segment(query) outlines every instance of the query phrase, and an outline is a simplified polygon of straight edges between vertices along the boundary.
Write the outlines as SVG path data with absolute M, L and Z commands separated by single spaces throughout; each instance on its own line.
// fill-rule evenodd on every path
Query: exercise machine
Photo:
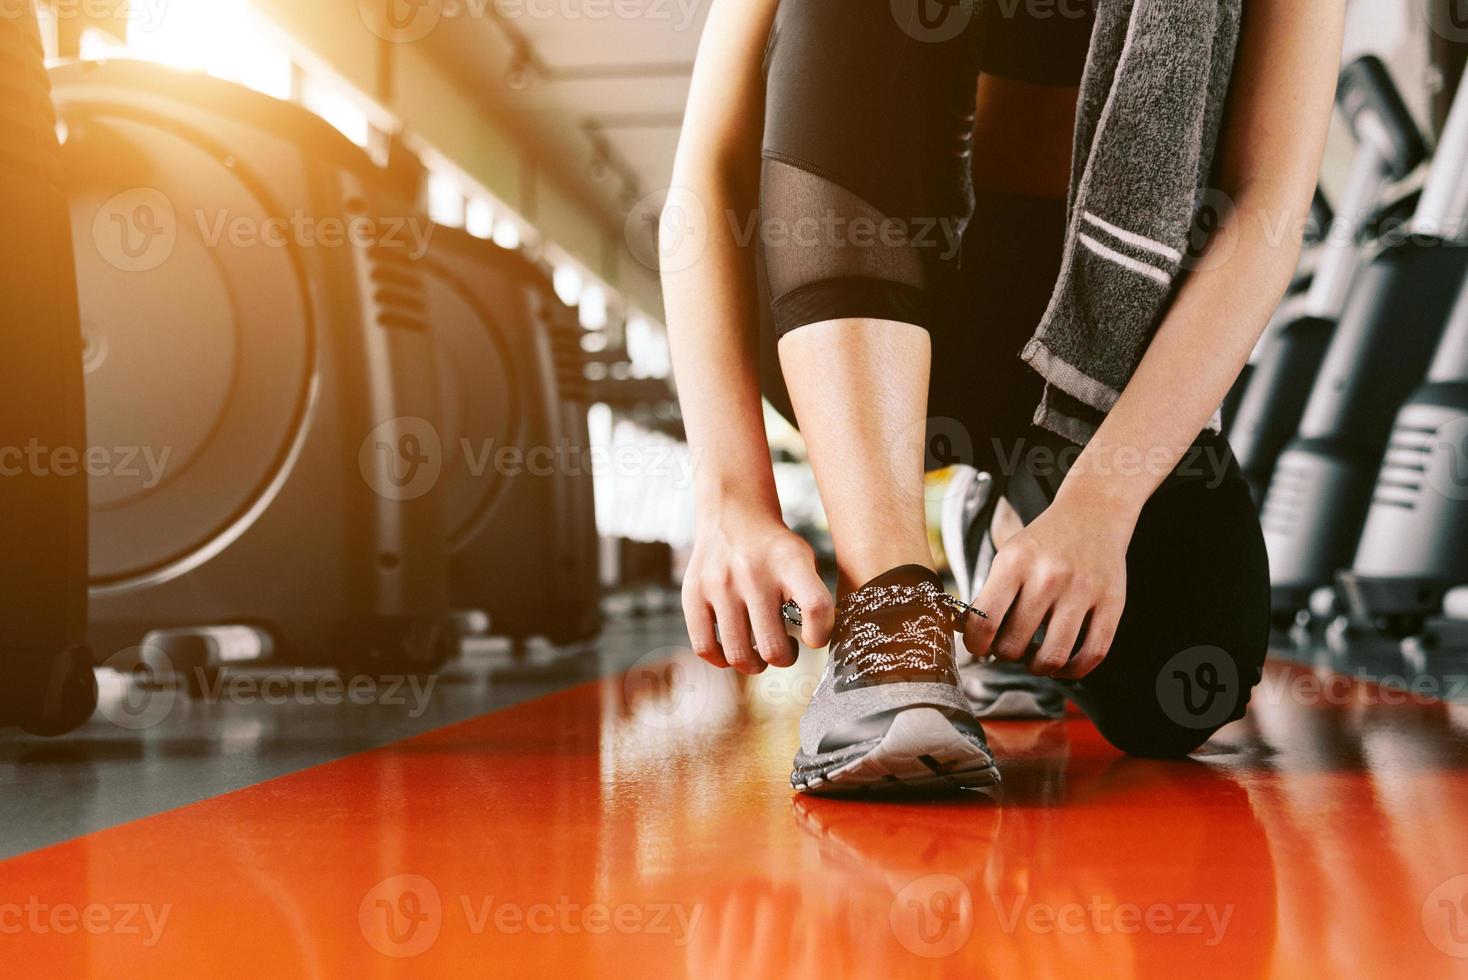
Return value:
M 439 355 L 446 457 L 444 473 L 449 587 L 456 611 L 487 613 L 490 633 L 521 641 L 535 636 L 563 645 L 595 637 L 602 623 L 592 466 L 587 421 L 587 389 L 577 314 L 556 297 L 547 272 L 526 257 L 452 228 L 436 228 L 424 262 L 428 307 Z
M 1357 620 L 1374 625 L 1390 637 L 1405 638 L 1422 634 L 1428 618 L 1442 611 L 1444 594 L 1454 587 L 1468 585 L 1468 283 L 1466 279 L 1456 308 L 1424 382 L 1412 393 L 1397 416 L 1352 568 L 1339 573 L 1336 580 L 1347 611 Z
M 1383 242 L 1358 277 L 1328 349 L 1294 440 L 1281 456 L 1260 514 L 1269 554 L 1276 621 L 1282 623 L 1306 609 L 1313 591 L 1334 584 L 1336 570 L 1351 565 L 1372 498 L 1373 484 L 1393 432 L 1393 416 L 1425 374 L 1457 299 L 1468 263 L 1463 217 L 1468 200 L 1468 103 L 1462 90 L 1438 145 L 1408 233 Z
M 329 125 L 305 110 L 223 81 L 140 62 L 66 64 L 51 74 L 67 137 L 62 153 L 77 247 L 91 450 L 104 465 L 91 472 L 90 633 L 97 655 L 112 666 L 197 677 L 228 665 L 266 661 L 378 674 L 431 671 L 458 651 L 449 617 L 444 562 L 436 365 L 417 260 L 426 223 L 382 186 L 369 157 Z
M 86 642 L 87 485 L 81 466 L 85 444 L 80 335 L 69 216 L 59 184 L 55 121 L 39 37 L 29 3 L 0 18 L 0 208 L 5 216 L 6 234 L 0 237 L 0 294 L 3 298 L 3 354 L 0 358 L 0 588 L 0 661 L 6 674 L 0 685 L 0 727 L 19 727 L 35 735 L 58 735 L 84 724 L 97 706 L 97 687 Z
M 1384 65 L 1373 55 L 1354 61 L 1342 72 L 1336 101 L 1358 145 L 1344 193 L 1318 248 L 1307 283 L 1281 305 L 1251 360 L 1254 365 L 1227 430 L 1231 445 L 1257 500 L 1263 499 L 1281 452 L 1298 428 L 1309 393 L 1365 255 L 1368 227 L 1387 188 L 1410 175 L 1427 155 L 1420 133 Z

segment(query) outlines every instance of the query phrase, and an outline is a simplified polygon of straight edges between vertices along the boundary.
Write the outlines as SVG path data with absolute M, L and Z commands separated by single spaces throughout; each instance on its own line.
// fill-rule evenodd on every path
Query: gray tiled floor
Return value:
M 463 655 L 428 687 L 371 683 L 361 678 L 349 689 L 333 674 L 248 672 L 227 679 L 216 697 L 194 701 L 181 691 L 140 691 L 115 673 L 101 672 L 102 706 L 88 725 L 63 739 L 47 740 L 26 737 L 14 731 L 0 732 L 0 859 L 198 801 L 503 708 L 599 676 L 620 672 L 641 657 L 684 639 L 681 617 L 668 614 L 615 618 L 593 650 L 563 662 L 559 669 L 527 671 L 532 677 L 507 676 L 508 645 L 492 641 L 471 642 Z

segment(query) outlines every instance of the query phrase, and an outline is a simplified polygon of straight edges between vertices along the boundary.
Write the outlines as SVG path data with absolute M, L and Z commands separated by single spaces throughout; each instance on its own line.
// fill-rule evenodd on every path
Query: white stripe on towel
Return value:
M 1087 211 L 1083 213 L 1084 219 L 1122 241 L 1137 248 L 1152 252 L 1165 258 L 1174 263 L 1181 263 L 1182 253 L 1164 244 L 1114 225 Z
M 1152 279 L 1164 286 L 1171 286 L 1171 277 L 1160 269 L 1137 260 L 1111 249 L 1085 234 L 1080 234 L 1080 241 L 1088 249 L 1102 258 L 1108 260 L 1129 270 Z

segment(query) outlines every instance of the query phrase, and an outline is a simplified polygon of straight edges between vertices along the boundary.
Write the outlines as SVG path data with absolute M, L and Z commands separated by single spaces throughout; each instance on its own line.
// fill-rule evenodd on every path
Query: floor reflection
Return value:
M 1221 732 L 1198 761 L 1167 763 L 1123 758 L 1083 719 L 990 725 L 1005 783 L 991 792 L 879 804 L 793 797 L 784 778 L 796 744 L 795 723 L 819 675 L 819 658 L 753 679 L 715 670 L 650 643 L 626 672 L 3 862 L 7 895 L 30 896 L 46 908 L 132 905 L 169 914 L 154 945 L 128 933 L 26 928 L 5 938 L 9 964 L 21 974 L 407 976 L 481 974 L 688 976 L 1186 977 L 1448 975 L 1468 962 L 1468 782 L 1468 708 L 1419 698 L 1400 703 L 1387 688 L 1365 683 L 1311 688 L 1311 668 L 1275 662 L 1246 720 Z

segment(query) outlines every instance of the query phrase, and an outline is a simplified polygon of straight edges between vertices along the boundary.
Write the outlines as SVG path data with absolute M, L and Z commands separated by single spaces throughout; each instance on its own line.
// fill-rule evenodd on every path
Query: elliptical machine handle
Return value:
M 1421 135 L 1383 63 L 1370 54 L 1351 63 L 1341 72 L 1336 101 L 1358 144 L 1347 183 L 1322 244 L 1319 262 L 1304 304 L 1305 314 L 1329 320 L 1340 318 L 1361 257 L 1361 237 L 1386 186 L 1405 178 L 1424 161 L 1427 151 Z

